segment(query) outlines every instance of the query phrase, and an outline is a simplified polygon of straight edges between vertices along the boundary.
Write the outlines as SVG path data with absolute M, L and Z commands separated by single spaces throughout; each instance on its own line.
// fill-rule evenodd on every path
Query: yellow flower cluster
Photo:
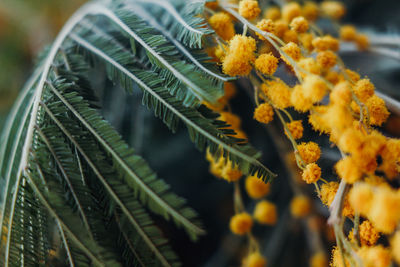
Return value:
M 252 68 L 252 64 L 255 59 L 256 42 L 253 38 L 240 35 L 235 35 L 230 41 L 228 50 L 227 54 L 223 59 L 223 72 L 231 76 L 244 76 L 249 74 Z
M 233 23 L 231 18 L 228 14 L 223 12 L 220 12 L 215 14 L 209 19 L 209 23 L 210 25 L 221 38 L 227 41 L 228 41 L 235 35 L 235 31 Z

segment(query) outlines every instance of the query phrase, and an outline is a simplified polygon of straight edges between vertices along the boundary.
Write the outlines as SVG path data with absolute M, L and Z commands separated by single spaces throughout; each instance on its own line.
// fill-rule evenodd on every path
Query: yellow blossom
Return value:
M 297 61 L 300 59 L 301 55 L 301 51 L 299 46 L 293 42 L 289 42 L 284 46 L 282 48 L 283 52 L 284 52 L 295 61 Z M 283 58 L 287 64 L 288 62 L 289 66 L 290 64 L 287 59 Z
M 290 25 L 291 29 L 298 33 L 303 33 L 307 31 L 309 27 L 308 21 L 302 16 L 298 16 L 300 17 L 296 17 L 291 21 Z
M 346 81 L 342 81 L 335 85 L 335 86 L 330 94 L 330 102 L 334 104 L 342 105 L 343 106 L 347 106 L 351 103 L 352 97 L 351 87 L 350 83 Z
M 375 88 L 374 84 L 368 79 L 366 78 L 357 81 L 353 89 L 355 94 L 358 98 L 361 101 L 365 103 L 370 97 L 374 95 Z
M 302 138 L 303 134 L 303 127 L 302 122 L 301 120 L 297 120 L 295 121 L 291 121 L 293 122 L 286 123 L 286 125 L 289 130 L 291 134 L 294 139 L 298 139 Z M 286 131 L 285 129 L 285 132 L 287 135 Z
M 320 77 L 312 75 L 307 75 L 309 76 L 306 76 L 302 85 L 302 86 L 304 90 L 304 96 L 308 98 L 314 103 L 318 102 L 322 100 L 326 93 L 328 88 L 325 82 Z
M 371 125 L 375 125 L 380 126 L 386 121 L 390 114 L 386 107 L 384 100 L 376 95 L 371 96 L 366 102 L 366 105 L 368 109 L 370 117 L 370 121 Z
M 329 51 L 322 51 L 318 53 L 316 58 L 318 63 L 322 68 L 327 69 L 334 67 L 336 64 L 337 57 L 336 54 L 331 51 L 327 50 Z
M 340 38 L 345 41 L 354 41 L 356 38 L 357 32 L 356 28 L 352 25 L 345 25 L 340 28 Z
M 291 97 L 290 99 L 293 106 L 295 110 L 302 112 L 305 112 L 311 109 L 313 103 L 312 102 L 310 99 L 305 97 L 304 94 L 303 89 L 301 85 L 296 85 L 293 89 L 291 93 Z
M 246 191 L 248 195 L 252 198 L 257 199 L 261 198 L 267 195 L 270 190 L 270 184 L 264 182 L 255 176 L 250 176 L 246 178 L 245 185 Z
M 235 35 L 231 40 L 229 44 L 229 48 L 228 52 L 226 56 L 223 60 L 223 72 L 231 76 L 248 75 L 252 69 L 251 64 L 255 59 L 254 53 L 256 49 L 256 43 L 253 38 L 240 35 Z
M 299 196 L 295 196 L 291 201 L 290 206 L 291 213 L 293 217 L 300 218 L 305 217 L 310 213 L 311 209 L 311 202 L 309 198 L 303 195 L 297 195 Z
M 290 102 L 290 97 L 291 93 L 288 86 L 282 81 L 282 80 L 279 79 L 275 80 L 269 81 L 266 83 L 262 84 L 261 88 L 264 93 L 270 99 L 274 106 L 278 108 L 283 109 L 289 107 L 291 103 Z
M 275 23 L 270 19 L 261 19 L 256 25 L 256 27 L 263 31 L 271 33 L 275 33 Z M 262 35 L 257 32 L 256 31 L 256 35 L 262 40 L 266 40 Z
M 228 41 L 235 35 L 235 31 L 233 23 L 231 17 L 227 14 L 223 12 L 220 12 L 216 13 L 210 17 L 209 22 L 210 25 L 221 38 L 227 41 Z
M 230 221 L 230 228 L 233 233 L 239 235 L 243 235 L 249 232 L 250 232 L 251 229 L 253 225 L 253 221 L 251 216 L 248 213 L 244 212 L 242 213 L 240 213 L 233 216 Z
M 292 19 L 301 15 L 301 8 L 299 4 L 295 2 L 291 2 L 286 4 L 282 7 L 282 18 L 288 22 L 289 24 L 292 20 Z
M 262 54 L 256 59 L 255 64 L 256 69 L 258 70 L 262 73 L 266 75 L 270 75 L 274 74 L 278 66 L 278 58 L 277 58 L 270 53 L 268 54 Z
M 274 112 L 272 106 L 267 103 L 263 103 L 256 108 L 254 112 L 254 119 L 255 119 L 260 122 L 266 124 L 273 120 Z
M 321 153 L 319 146 L 314 142 L 310 142 L 306 143 L 302 142 L 304 143 L 299 144 L 297 148 L 301 157 L 304 161 L 307 164 L 316 162 L 320 157 L 320 153 Z
M 391 263 L 391 257 L 390 252 L 386 247 L 385 249 L 382 245 L 378 245 L 378 246 L 371 247 L 363 246 L 357 253 L 361 259 L 364 267 L 389 267 Z
M 303 9 L 302 13 L 305 18 L 310 21 L 314 21 L 318 18 L 319 14 L 319 10 L 318 6 L 315 2 L 311 1 L 305 1 L 304 6 L 303 4 Z
M 239 3 L 239 14 L 245 18 L 248 19 L 253 19 L 257 17 L 260 14 L 261 10 L 259 7 L 258 2 L 259 1 L 251 0 L 241 0 Z
M 369 48 L 369 44 L 370 45 L 368 36 L 364 34 L 357 34 L 356 37 L 355 41 L 359 50 L 366 50 Z
M 321 177 L 321 168 L 315 163 L 309 163 L 311 164 L 307 164 L 305 169 L 302 174 L 302 179 L 308 184 L 314 183 L 318 181 Z
M 280 19 L 281 15 L 280 9 L 277 7 L 273 6 L 266 9 L 264 13 L 264 17 L 267 19 L 271 19 L 271 20 L 275 21 L 279 19 Z
M 397 264 L 400 264 L 400 231 L 396 231 L 396 232 L 393 237 L 392 237 L 390 241 L 391 247 L 391 252 L 393 256 L 393 257 Z
M 310 260 L 310 262 L 309 266 L 312 267 L 326 267 L 328 266 L 328 262 L 326 254 L 323 252 L 318 252 L 314 254 L 313 254 Z
M 335 38 L 331 37 L 333 36 L 325 35 L 327 36 L 319 37 L 315 38 L 312 42 L 312 44 L 317 51 L 322 51 L 331 50 L 335 52 L 338 51 L 339 47 L 339 41 Z
M 346 9 L 342 2 L 336 1 L 325 1 L 321 3 L 321 9 L 324 14 L 329 17 L 333 19 L 338 19 L 342 18 L 345 14 L 346 13 Z
M 298 66 L 303 69 L 313 74 L 320 75 L 321 73 L 321 68 L 318 64 L 314 58 L 309 57 L 307 58 L 303 58 L 298 61 Z M 302 72 L 300 69 L 300 73 L 301 72 L 303 78 L 307 76 L 307 74 Z
M 277 213 L 275 204 L 265 200 L 258 202 L 255 208 L 254 213 L 254 217 L 258 222 L 262 224 L 273 225 L 276 223 L 277 219 Z
M 267 262 L 265 258 L 258 252 L 253 252 L 255 253 L 252 253 L 244 259 L 242 266 L 243 267 L 266 267 Z
M 348 183 L 352 184 L 360 179 L 362 175 L 362 171 L 358 168 L 356 161 L 350 156 L 349 156 L 342 159 L 336 163 L 335 167 L 336 171 L 340 177 Z

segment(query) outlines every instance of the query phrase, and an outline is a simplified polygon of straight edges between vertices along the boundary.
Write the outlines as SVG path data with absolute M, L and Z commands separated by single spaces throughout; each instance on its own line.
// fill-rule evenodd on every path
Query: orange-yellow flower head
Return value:
M 331 51 L 327 50 L 329 51 L 322 51 L 318 53 L 316 58 L 318 63 L 322 68 L 327 69 L 334 67 L 336 64 L 337 57 L 336 54 Z
M 267 103 L 263 103 L 256 108 L 254 112 L 254 119 L 262 123 L 268 124 L 269 122 L 273 120 L 274 112 L 272 106 Z
M 257 204 L 254 211 L 254 217 L 260 224 L 273 225 L 276 223 L 277 219 L 277 212 L 275 204 L 265 200 L 258 202 Z
M 223 61 L 223 72 L 231 76 L 237 76 L 241 75 L 244 76 L 249 74 L 252 68 L 251 64 L 255 59 L 254 53 L 256 49 L 256 43 L 254 39 L 250 37 L 248 37 L 241 35 L 235 35 L 231 40 L 229 44 L 229 49 L 227 54 Z
M 389 234 L 395 230 L 397 226 L 400 221 L 400 194 L 396 191 L 392 189 L 387 186 L 380 186 L 374 191 L 374 195 L 371 207 L 368 214 L 368 219 L 371 221 L 378 231 L 380 231 L 386 234 Z
M 267 19 L 271 19 L 271 20 L 275 21 L 281 18 L 281 15 L 280 8 L 274 6 L 266 9 L 264 13 L 264 17 Z
M 253 221 L 251 216 L 247 213 L 243 212 L 244 213 L 240 213 L 233 216 L 230 221 L 230 228 L 233 233 L 239 235 L 243 235 L 251 231 L 251 229 L 253 225 Z
M 315 2 L 311 1 L 305 1 L 304 5 L 303 6 L 303 15 L 306 19 L 310 21 L 314 21 L 318 18 L 319 14 L 319 8 L 317 4 Z
M 366 102 L 366 105 L 368 109 L 370 117 L 370 121 L 371 125 L 381 126 L 386 121 L 390 114 L 386 107 L 385 102 L 384 100 L 376 95 L 371 96 Z
M 290 25 L 291 29 L 298 33 L 303 33 L 307 31 L 309 27 L 308 21 L 302 16 L 298 16 L 300 17 L 296 17 L 291 21 Z
M 256 69 L 260 71 L 262 73 L 266 75 L 270 75 L 274 74 L 278 66 L 278 62 L 279 62 L 278 58 L 277 58 L 271 54 L 273 53 L 270 53 L 266 54 L 262 54 L 256 59 L 255 64 Z
M 291 201 L 290 208 L 292 216 L 296 218 L 300 218 L 305 217 L 310 213 L 311 209 L 311 202 L 309 198 L 303 195 L 297 195 L 299 196 L 295 196 Z
M 315 163 L 309 163 L 311 164 L 307 164 L 305 169 L 302 174 L 302 179 L 308 184 L 314 183 L 318 181 L 321 177 L 321 168 Z
M 328 260 L 326 254 L 323 252 L 318 252 L 314 254 L 313 254 L 310 260 L 310 267 L 324 267 L 328 266 Z
M 261 19 L 256 25 L 256 27 L 263 31 L 271 33 L 275 33 L 275 23 L 270 19 Z M 256 35 L 262 40 L 266 40 L 262 35 L 256 32 Z
M 228 181 L 229 182 L 233 182 L 239 180 L 242 176 L 243 175 L 241 171 L 239 170 L 238 166 L 232 163 L 232 161 L 228 161 L 226 165 L 222 168 L 222 172 L 221 174 L 222 178 Z
M 352 97 L 351 87 L 350 83 L 346 81 L 342 81 L 335 85 L 335 86 L 330 94 L 330 102 L 333 104 L 341 105 L 343 106 L 347 106 L 351 103 Z
M 363 246 L 357 253 L 361 259 L 364 267 L 389 267 L 391 263 L 391 257 L 390 252 L 386 247 L 385 249 L 382 245 L 378 245 L 373 247 Z
M 261 198 L 265 196 L 269 193 L 270 189 L 270 185 L 269 183 L 267 184 L 255 176 L 250 176 L 246 178 L 245 185 L 246 191 L 248 195 L 252 198 L 257 199 Z
M 257 252 L 253 252 L 255 253 L 252 253 L 244 259 L 242 266 L 243 267 L 266 267 L 267 263 L 266 259 L 259 253 Z
M 291 103 L 290 102 L 290 95 L 291 93 L 288 86 L 281 80 L 277 79 L 278 80 L 274 80 L 266 82 L 267 83 L 262 84 L 261 88 L 264 93 L 271 101 L 274 106 L 278 108 L 283 109 L 289 107 Z
M 326 94 L 328 88 L 326 83 L 324 80 L 317 76 L 313 75 L 309 75 L 307 76 L 306 76 L 302 85 L 302 86 L 304 90 L 304 96 L 309 99 L 314 103 L 321 101 Z
M 368 49 L 370 44 L 368 36 L 365 34 L 357 34 L 356 37 L 355 41 L 359 50 L 363 51 Z
M 343 17 L 346 13 L 346 9 L 342 2 L 336 1 L 325 1 L 321 3 L 321 9 L 324 14 L 329 17 L 333 19 L 339 19 Z
M 284 46 L 282 48 L 283 52 L 284 52 L 295 61 L 297 61 L 300 59 L 301 55 L 301 51 L 299 46 L 293 42 L 289 42 Z M 287 59 L 283 58 L 285 61 L 286 62 L 290 65 L 290 63 L 288 63 Z
M 292 106 L 293 104 L 294 109 L 300 112 L 307 112 L 313 105 L 312 101 L 304 95 L 304 91 L 301 85 L 296 85 L 293 89 L 291 93 L 291 98 L 290 98 Z
M 366 220 L 360 224 L 359 227 L 359 234 L 362 247 L 363 246 L 370 246 L 375 245 L 380 236 L 380 234 L 379 233 L 371 223 L 370 221 Z
M 298 139 L 302 138 L 303 134 L 303 130 L 304 130 L 301 120 L 297 120 L 289 123 L 286 123 L 286 125 L 291 134 L 294 139 Z M 285 129 L 285 132 L 287 135 L 286 131 Z
M 293 20 L 292 19 L 301 15 L 301 8 L 299 4 L 295 2 L 291 2 L 289 3 L 284 5 L 282 9 L 282 18 L 285 20 L 289 23 Z
M 362 176 L 362 172 L 358 167 L 356 161 L 351 157 L 346 157 L 337 162 L 338 163 L 334 166 L 339 176 L 348 183 L 352 184 L 353 183 L 359 180 Z
M 335 52 L 339 50 L 339 40 L 336 39 L 331 36 L 327 35 L 326 36 L 320 37 L 315 38 L 312 42 L 312 44 L 317 51 L 322 51 L 331 50 Z
M 366 78 L 357 81 L 353 89 L 355 94 L 358 98 L 361 101 L 365 103 L 372 95 L 374 95 L 375 88 L 374 84 L 368 79 Z
M 298 146 L 298 150 L 301 157 L 304 161 L 307 164 L 316 162 L 320 157 L 321 152 L 319 146 L 315 142 L 311 142 L 305 143 L 304 142 L 299 145 Z
M 216 13 L 210 17 L 209 22 L 210 25 L 221 38 L 227 41 L 228 41 L 235 35 L 235 31 L 233 23 L 231 17 L 227 14 L 223 12 L 220 12 Z
M 260 14 L 261 10 L 259 7 L 258 2 L 259 1 L 249 0 L 241 0 L 239 3 L 239 14 L 245 18 L 248 19 L 253 19 L 257 17 Z
M 391 247 L 391 249 L 392 255 L 397 264 L 400 264 L 400 231 L 396 231 L 396 232 L 393 237 L 392 237 L 390 241 Z
M 345 25 L 340 28 L 340 38 L 345 41 L 354 41 L 356 38 L 357 32 L 356 28 L 352 25 Z

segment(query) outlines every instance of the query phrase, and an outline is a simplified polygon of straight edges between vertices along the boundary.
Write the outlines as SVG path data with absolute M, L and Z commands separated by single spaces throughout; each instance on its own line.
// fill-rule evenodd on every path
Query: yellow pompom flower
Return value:
M 371 125 L 381 126 L 386 121 L 390 114 L 386 107 L 385 102 L 384 100 L 376 95 L 371 96 L 366 102 L 366 105 L 368 109 L 370 117 L 370 121 Z
M 337 20 L 341 18 L 346 14 L 346 9 L 342 2 L 336 1 L 325 1 L 321 3 L 321 9 L 324 14 L 325 15 L 333 19 L 335 19 Z
M 293 42 L 289 42 L 284 46 L 282 48 L 283 52 L 284 52 L 290 57 L 294 60 L 297 61 L 300 59 L 301 55 L 301 51 L 299 46 Z M 284 58 L 282 59 L 286 60 L 284 61 L 290 65 L 286 59 Z
M 294 43 L 298 43 L 298 33 L 296 31 L 292 30 L 286 30 L 284 33 L 282 38 L 285 43 L 293 42 Z
M 256 25 L 256 27 L 263 31 L 271 33 L 275 33 L 275 23 L 270 19 L 261 19 Z M 265 41 L 266 40 L 262 35 L 257 32 L 256 33 L 256 34 L 260 39 Z
M 312 44 L 317 51 L 322 51 L 331 50 L 335 52 L 339 50 L 339 40 L 336 39 L 331 36 L 327 35 L 326 36 L 320 37 L 316 37 L 312 42 Z
M 329 124 L 324 118 L 326 113 L 329 107 L 325 106 L 321 105 L 322 106 L 316 106 L 309 116 L 309 120 L 308 121 L 311 125 L 314 130 L 319 132 L 322 133 L 328 134 L 331 130 Z
M 377 231 L 371 223 L 370 221 L 366 220 L 359 225 L 359 234 L 362 247 L 363 246 L 371 246 L 375 245 L 380 236 L 379 232 Z
M 339 140 L 338 145 L 340 149 L 344 152 L 349 153 L 354 153 L 359 152 L 361 148 L 365 139 L 365 135 L 361 132 L 359 130 L 352 128 L 350 128 L 345 131 L 344 131 Z
M 338 247 L 334 247 L 332 251 L 331 261 L 330 266 L 333 267 L 350 267 L 350 265 L 349 261 L 345 258 L 345 265 L 343 265 L 342 255 L 339 250 Z
M 338 72 L 330 70 L 330 71 L 325 72 L 324 77 L 327 81 L 335 85 L 340 81 L 342 80 L 341 77 Z
M 345 25 L 340 28 L 340 38 L 345 41 L 353 41 L 355 40 L 357 35 L 357 31 L 356 28 L 352 25 Z
M 318 252 L 314 254 L 313 254 L 310 260 L 310 267 L 326 267 L 328 266 L 328 262 L 326 254 L 323 252 Z
M 261 10 L 259 7 L 258 2 L 259 1 L 249 0 L 241 0 L 239 3 L 239 14 L 245 18 L 248 19 L 253 19 L 257 17 L 260 14 Z
M 300 17 L 296 17 L 291 21 L 290 25 L 291 29 L 298 33 L 303 33 L 307 31 L 309 27 L 308 21 L 302 16 L 298 16 Z
M 310 58 L 303 58 L 298 61 L 298 66 L 303 69 L 313 74 L 320 75 L 321 73 L 321 68 L 318 64 L 316 60 L 314 58 L 308 57 Z M 302 72 L 302 70 L 300 70 L 301 74 L 303 78 L 307 76 L 307 74 Z
M 276 223 L 277 219 L 277 213 L 275 204 L 265 200 L 258 202 L 255 208 L 254 213 L 254 217 L 260 224 L 273 225 Z
M 258 252 L 253 252 L 255 253 L 252 253 L 244 259 L 242 266 L 243 267 L 266 267 L 267 263 L 266 259 Z
M 298 139 L 302 138 L 304 129 L 301 120 L 297 120 L 289 123 L 286 123 L 286 125 L 289 130 L 291 134 L 294 139 Z M 285 132 L 287 135 L 286 131 L 285 129 Z
M 327 69 L 334 67 L 336 64 L 337 58 L 336 54 L 331 51 L 327 50 L 329 51 L 322 51 L 318 53 L 316 58 L 318 63 L 322 68 Z
M 318 6 L 315 2 L 311 1 L 305 1 L 304 5 L 303 6 L 303 15 L 306 19 L 310 21 L 314 21 L 318 18 L 319 14 L 319 10 Z
M 361 101 L 365 103 L 370 97 L 374 95 L 375 88 L 374 84 L 368 79 L 366 78 L 357 81 L 353 89 L 355 94 L 360 100 Z
M 323 204 L 327 206 L 330 206 L 334 199 L 339 186 L 340 185 L 336 182 L 328 182 L 330 183 L 326 183 L 322 184 L 321 189 L 320 188 L 321 193 L 320 197 Z
M 245 188 L 248 195 L 252 198 L 257 199 L 261 198 L 265 196 L 269 193 L 270 189 L 270 184 L 264 182 L 255 176 L 248 176 L 245 182 Z
M 267 19 L 272 19 L 270 20 L 275 21 L 281 18 L 281 15 L 280 8 L 274 6 L 266 9 L 264 13 L 264 17 Z
M 309 52 L 311 52 L 313 49 L 312 41 L 314 37 L 313 36 L 311 33 L 303 33 L 298 35 L 299 39 L 304 48 Z
M 348 183 L 351 184 L 361 179 L 362 175 L 362 171 L 358 168 L 357 163 L 351 156 L 348 156 L 338 161 L 335 166 L 336 171 L 340 177 Z
M 291 93 L 288 86 L 282 81 L 282 80 L 278 79 L 276 80 L 268 81 L 267 83 L 263 84 L 262 83 L 261 89 L 267 96 L 275 107 L 282 109 L 289 107 L 291 105 L 290 98 Z
M 313 75 L 310 75 L 306 76 L 302 85 L 304 92 L 304 96 L 308 98 L 314 103 L 321 101 L 326 94 L 328 88 L 327 85 L 324 80 L 317 76 Z
M 342 81 L 335 85 L 335 86 L 330 94 L 330 102 L 334 104 L 345 106 L 347 106 L 351 103 L 352 99 L 352 94 L 351 87 L 350 83 L 346 81 Z
M 216 13 L 210 17 L 209 22 L 210 25 L 221 38 L 227 41 L 228 41 L 235 35 L 235 31 L 233 23 L 231 17 L 227 14 L 223 12 L 220 12 Z
M 272 107 L 268 103 L 265 103 L 261 104 L 255 109 L 254 114 L 254 119 L 262 123 L 268 124 L 269 122 L 273 120 L 274 112 Z
M 301 15 L 301 8 L 299 4 L 295 2 L 285 4 L 282 8 L 282 18 L 288 22 L 289 24 L 292 20 L 292 19 Z
M 221 174 L 222 178 L 228 181 L 229 182 L 233 182 L 239 180 L 242 176 L 243 175 L 241 171 L 239 169 L 237 165 L 232 163 L 232 161 L 228 161 L 226 165 L 222 168 L 222 172 Z
M 282 20 L 279 20 L 275 21 L 275 34 L 280 38 L 282 38 L 287 30 L 289 30 L 289 26 L 287 22 L 281 19 Z
M 400 220 L 400 194 L 396 191 L 387 186 L 380 186 L 374 191 L 374 195 L 371 208 L 368 213 L 368 217 L 372 223 L 373 223 L 377 230 L 382 232 L 386 234 L 389 234 L 395 230 Z
M 313 105 L 312 101 L 308 98 L 307 99 L 304 95 L 303 89 L 301 85 L 296 85 L 293 89 L 291 93 L 291 99 L 290 97 L 291 102 L 292 106 L 293 104 L 294 109 L 300 112 L 306 112 L 311 109 L 311 108 Z
M 397 264 L 400 264 L 400 231 L 396 231 L 396 232 L 393 237 L 392 237 L 390 241 L 391 247 L 391 252 L 393 257 Z
M 314 183 L 318 181 L 321 177 L 321 168 L 315 163 L 309 163 L 311 164 L 307 164 L 305 169 L 302 174 L 302 179 L 308 184 Z
M 381 152 L 382 160 L 383 161 L 380 167 L 381 169 L 389 179 L 392 179 L 396 177 L 400 171 L 399 167 L 400 149 L 400 139 L 388 139 L 386 142 L 384 147 Z
M 320 157 L 321 151 L 320 152 L 320 147 L 314 142 L 310 142 L 306 143 L 302 142 L 304 143 L 299 144 L 297 148 L 301 157 L 304 161 L 307 164 L 316 162 Z
M 357 34 L 356 37 L 355 41 L 359 50 L 363 51 L 368 49 L 370 44 L 368 36 L 364 34 Z
M 266 75 L 270 75 L 274 74 L 278 66 L 278 58 L 277 58 L 271 53 L 267 54 L 262 54 L 256 59 L 255 64 L 256 69 L 260 71 L 262 73 Z
M 349 193 L 349 201 L 354 210 L 360 213 L 361 215 L 366 216 L 370 213 L 369 212 L 373 203 L 374 193 L 371 186 L 369 184 L 363 183 L 358 183 L 353 186 Z
M 297 195 L 299 196 L 295 196 L 291 201 L 290 206 L 291 213 L 293 217 L 297 218 L 301 218 L 305 217 L 310 213 L 311 209 L 311 203 L 308 197 L 307 197 L 303 195 Z
M 241 35 L 235 35 L 231 40 L 229 44 L 229 49 L 227 54 L 223 60 L 223 72 L 231 76 L 245 75 L 249 74 L 252 68 L 251 64 L 255 59 L 254 53 L 256 49 L 256 43 L 253 38 Z
M 359 251 L 357 253 L 361 259 L 364 267 L 389 267 L 391 263 L 391 255 L 389 250 L 381 245 L 377 245 L 379 246 L 369 247 L 365 246 L 361 247 Z
M 239 235 L 243 235 L 251 231 L 251 229 L 253 225 L 253 220 L 251 216 L 247 213 L 246 212 L 242 212 L 233 216 L 230 221 L 230 228 L 233 233 Z

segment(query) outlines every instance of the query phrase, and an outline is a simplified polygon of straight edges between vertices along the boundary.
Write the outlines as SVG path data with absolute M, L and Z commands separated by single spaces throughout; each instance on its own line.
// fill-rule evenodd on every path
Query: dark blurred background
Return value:
M 172 135 L 165 126 L 148 111 L 140 106 L 140 94 L 128 96 L 121 92 L 103 96 L 104 116 L 118 129 L 128 142 L 146 158 L 159 175 L 170 183 L 174 191 L 188 199 L 189 204 L 198 211 L 208 233 L 196 243 L 190 243 L 184 233 L 167 224 L 161 226 L 171 240 L 185 266 L 238 266 L 246 247 L 242 238 L 231 235 L 228 226 L 229 220 L 233 213 L 232 202 L 232 194 L 233 186 L 208 174 L 208 165 L 202 154 L 194 148 L 185 131 L 181 130 L 176 135 Z M 42 50 L 44 46 L 50 43 L 69 16 L 85 1 L 80 0 L 0 0 L 0 128 L 21 87 L 32 71 L 35 56 Z M 312 253 L 306 246 L 307 232 L 303 222 L 296 221 L 289 216 L 288 205 L 292 193 L 288 180 L 289 174 L 279 155 L 281 147 L 274 135 L 279 131 L 274 125 L 268 131 L 252 121 L 252 104 L 245 91 L 241 90 L 232 103 L 233 111 L 242 116 L 244 129 L 248 134 L 252 144 L 264 152 L 263 162 L 280 176 L 273 183 L 271 195 L 267 198 L 278 204 L 279 214 L 279 221 L 276 227 L 256 227 L 255 232 L 269 261 L 268 266 L 308 266 L 308 259 Z M 357 0 L 355 1 L 344 1 L 348 7 L 348 14 L 343 21 L 355 24 L 358 28 L 397 36 L 400 30 L 400 0 Z M 352 52 L 342 54 L 344 61 L 350 68 L 370 77 L 379 90 L 400 99 L 400 65 L 398 60 L 367 52 Z M 322 165 L 329 169 L 337 155 L 328 151 L 328 141 L 321 137 L 320 142 L 326 144 L 326 150 L 323 146 Z M 393 115 L 385 127 L 390 135 L 399 136 L 399 118 Z M 325 216 L 327 211 L 316 198 L 317 212 Z M 324 233 L 323 240 L 328 248 L 333 244 L 329 242 L 329 234 Z M 319 136 L 309 130 L 307 140 L 311 140 Z M 240 86 L 246 87 L 246 81 L 239 81 Z M 254 202 L 246 201 L 250 209 Z M 399 48 L 394 46 L 393 51 L 399 52 Z M 314 189 L 310 187 L 308 191 L 312 194 Z

